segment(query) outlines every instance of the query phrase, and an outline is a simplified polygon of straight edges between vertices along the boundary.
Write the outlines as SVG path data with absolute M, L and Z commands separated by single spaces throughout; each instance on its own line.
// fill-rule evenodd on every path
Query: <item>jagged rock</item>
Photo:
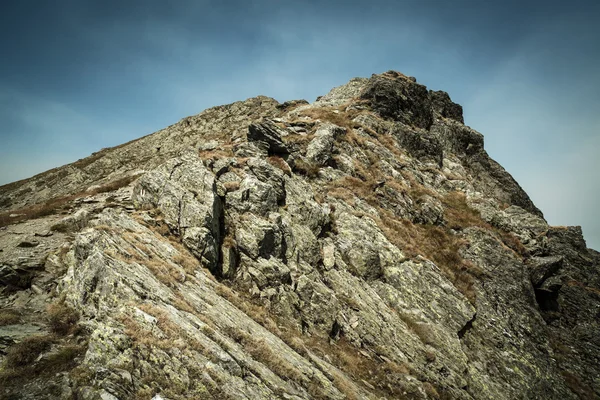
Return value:
M 300 100 L 296 100 L 286 101 L 283 103 L 278 105 L 276 108 L 285 110 L 295 106 L 309 104 L 308 101 L 302 99 Z
M 399 121 L 405 124 L 414 126 L 420 128 L 429 129 L 433 122 L 433 115 L 431 103 L 426 87 L 417 83 L 402 75 L 385 74 L 381 75 L 376 75 L 371 78 L 361 94 L 361 98 L 369 101 L 371 107 L 384 118 L 388 118 Z
M 424 160 L 431 160 L 440 166 L 443 164 L 443 151 L 439 139 L 434 135 L 428 132 L 419 131 L 415 131 L 401 124 L 397 124 L 394 128 L 393 134 L 401 145 L 405 148 L 415 157 Z
M 29 279 L 17 270 L 12 267 L 8 265 L 0 265 L 0 282 L 3 286 L 16 287 L 27 287 Z
M 36 240 L 32 238 L 29 238 L 22 241 L 16 246 L 21 247 L 29 248 L 38 246 L 40 244 L 39 241 Z
M 599 397 L 600 253 L 587 249 L 580 227 L 551 227 L 515 180 L 486 154 L 482 135 L 462 124 L 462 109 L 444 92 L 429 91 L 410 77 L 391 71 L 368 78 L 355 78 L 309 104 L 303 101 L 280 103 L 263 96 L 206 110 L 154 134 L 23 181 L 0 187 L 0 208 L 4 210 L 0 238 L 0 398 L 151 399 L 345 399 L 567 399 Z M 20 341 L 38 336 L 53 343 L 27 366 L 6 368 Z M 34 218 L 18 208 L 58 197 L 57 206 Z M 60 335 L 61 321 L 75 319 L 80 318 Z
M 331 159 L 332 155 L 333 145 L 337 137 L 345 133 L 345 129 L 332 124 L 324 124 L 318 128 L 315 134 L 315 138 L 308 144 L 306 155 L 307 159 L 311 162 L 323 166 Z
M 286 154 L 290 152 L 287 147 L 283 142 L 281 138 L 284 134 L 279 127 L 269 120 L 258 124 L 251 124 L 248 128 L 248 141 L 253 142 L 265 143 L 268 147 L 269 154 Z
M 270 212 L 278 211 L 278 195 L 281 196 L 280 188 L 274 187 L 266 183 L 261 182 L 255 175 L 248 174 L 239 184 L 239 189 L 227 194 L 227 204 L 234 210 L 240 213 L 250 212 L 263 216 L 267 216 Z
M 236 157 L 244 158 L 245 157 L 264 157 L 268 156 L 269 146 L 267 142 L 245 142 L 236 144 L 234 152 L 235 152 Z
M 442 223 L 444 219 L 443 215 L 444 209 L 440 200 L 428 195 L 423 195 L 418 198 L 414 206 L 414 215 L 412 219 L 415 223 L 423 224 L 438 225 Z
M 531 270 L 530 274 L 532 283 L 536 288 L 540 287 L 546 280 L 559 271 L 562 266 L 563 262 L 563 258 L 559 256 L 553 256 L 551 257 L 536 257 L 531 259 L 530 264 Z
M 197 257 L 212 269 L 216 268 L 219 258 L 219 243 L 221 238 L 220 219 L 223 211 L 221 201 L 217 194 L 217 188 L 214 174 L 205 167 L 201 161 L 194 154 L 187 154 L 182 157 L 171 160 L 164 165 L 146 174 L 138 180 L 133 192 L 133 201 L 137 208 L 156 207 L 161 211 L 165 218 L 166 222 L 172 230 L 179 233 L 184 243 L 193 253 Z
M 274 192 L 278 203 L 284 203 L 286 196 L 284 181 L 284 172 L 280 169 L 275 167 L 269 163 L 262 159 L 256 158 L 252 158 L 247 161 L 247 165 L 251 172 L 262 182 L 269 186 Z
M 88 223 L 89 215 L 88 211 L 84 209 L 77 211 L 71 215 L 64 218 L 57 223 L 51 226 L 51 231 L 68 232 L 73 232 L 78 231 L 85 227 Z
M 484 146 L 484 138 L 482 134 L 460 123 L 452 121 L 440 121 L 433 124 L 430 130 L 439 140 L 445 152 L 461 157 L 477 154 L 483 150 Z
M 439 115 L 444 118 L 449 118 L 461 123 L 462 124 L 464 123 L 462 106 L 451 101 L 450 97 L 447 92 L 441 91 L 429 91 L 429 95 L 431 100 L 433 111 Z
M 264 258 L 268 259 L 272 256 L 280 258 L 285 251 L 283 239 L 283 234 L 281 216 L 272 213 L 267 220 L 248 214 L 240 224 L 236 231 L 236 241 L 241 252 L 253 259 Z

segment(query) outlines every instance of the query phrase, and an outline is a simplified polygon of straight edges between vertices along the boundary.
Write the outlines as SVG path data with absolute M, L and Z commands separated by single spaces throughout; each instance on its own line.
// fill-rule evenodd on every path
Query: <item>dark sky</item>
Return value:
M 487 151 L 514 175 L 553 225 L 582 225 L 590 247 L 600 248 L 600 221 L 596 205 L 600 192 L 600 124 L 596 115 L 600 110 L 600 2 L 594 1 L 318 1 L 138 1 L 3 0 L 0 9 L 0 185 L 82 158 L 103 147 L 113 146 L 160 129 L 205 108 L 263 94 L 281 101 L 303 98 L 310 101 L 352 78 L 394 69 L 413 76 L 433 90 L 446 90 L 465 110 L 465 122 L 485 135 Z

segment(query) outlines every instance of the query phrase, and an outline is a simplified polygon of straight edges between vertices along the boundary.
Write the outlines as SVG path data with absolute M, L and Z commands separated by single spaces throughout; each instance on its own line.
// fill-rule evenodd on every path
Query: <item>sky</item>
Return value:
M 600 214 L 597 210 L 600 191 L 600 73 L 600 1 L 445 1 L 441 0 L 301 1 L 219 1 L 205 0 L 168 2 L 155 0 L 99 1 L 71 0 L 3 0 L 0 4 L 0 185 L 80 159 L 102 148 L 114 146 L 158 130 L 205 109 L 262 94 L 280 100 L 305 99 L 310 101 L 357 76 L 365 77 L 392 69 L 412 76 L 432 90 L 444 90 L 464 108 L 465 123 L 484 134 L 488 153 L 514 176 L 552 225 L 582 225 L 588 246 L 600 250 Z

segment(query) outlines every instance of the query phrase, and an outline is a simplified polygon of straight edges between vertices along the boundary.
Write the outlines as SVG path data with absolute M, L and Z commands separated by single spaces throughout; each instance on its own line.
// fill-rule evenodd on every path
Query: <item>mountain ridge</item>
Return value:
M 530 398 L 598 398 L 600 391 L 597 330 L 600 311 L 599 253 L 586 247 L 580 227 L 551 227 L 520 185 L 485 152 L 483 135 L 464 125 L 461 107 L 445 92 L 428 90 L 414 78 L 390 71 L 367 78 L 356 78 L 309 103 L 303 100 L 280 103 L 264 95 L 208 109 L 159 131 L 29 179 L 0 187 L 0 305 L 1 380 L 6 398 L 80 398 L 84 399 L 173 398 L 388 398 L 443 399 Z

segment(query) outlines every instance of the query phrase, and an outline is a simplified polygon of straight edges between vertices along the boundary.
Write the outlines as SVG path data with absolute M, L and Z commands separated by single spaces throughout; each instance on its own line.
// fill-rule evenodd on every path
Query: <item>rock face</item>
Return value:
M 486 154 L 482 135 L 463 124 L 462 110 L 445 92 L 429 91 L 413 78 L 391 71 L 367 79 L 357 78 L 310 103 L 295 100 L 281 104 L 264 96 L 210 109 L 159 132 L 0 189 L 0 398 L 22 399 L 418 399 L 600 399 L 600 253 L 587 248 L 579 227 L 551 227 L 515 180 Z

